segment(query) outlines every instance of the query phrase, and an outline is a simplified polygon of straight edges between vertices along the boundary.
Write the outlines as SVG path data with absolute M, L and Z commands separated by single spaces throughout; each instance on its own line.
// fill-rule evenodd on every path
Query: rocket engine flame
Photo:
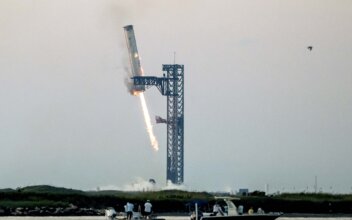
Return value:
M 152 125 L 151 120 L 147 106 L 145 98 L 143 93 L 139 93 L 139 95 L 143 112 L 144 117 L 146 125 L 147 132 L 148 132 L 151 144 L 154 150 L 157 151 L 159 150 L 158 142 L 154 134 Z

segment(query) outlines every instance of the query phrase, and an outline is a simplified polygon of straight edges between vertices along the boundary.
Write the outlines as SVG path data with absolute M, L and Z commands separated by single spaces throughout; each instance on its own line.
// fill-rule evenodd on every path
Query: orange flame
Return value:
M 136 90 L 132 90 L 130 91 L 133 96 L 137 96 L 142 92 L 140 92 Z

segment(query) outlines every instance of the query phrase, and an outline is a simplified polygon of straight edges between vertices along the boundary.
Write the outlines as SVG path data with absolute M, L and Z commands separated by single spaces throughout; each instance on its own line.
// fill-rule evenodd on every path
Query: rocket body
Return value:
M 139 54 L 138 53 L 136 41 L 134 32 L 133 27 L 132 25 L 128 25 L 124 27 L 125 32 L 125 36 L 128 49 L 128 51 L 130 62 L 132 77 L 137 76 L 144 76 L 143 71 L 141 67 Z M 133 82 L 130 82 L 130 90 L 131 94 L 134 94 L 145 91 L 145 86 L 141 85 L 134 85 Z

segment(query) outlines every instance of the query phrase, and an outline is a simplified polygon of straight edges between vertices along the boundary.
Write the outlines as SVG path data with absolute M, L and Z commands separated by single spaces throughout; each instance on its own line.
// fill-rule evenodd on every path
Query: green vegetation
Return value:
M 44 185 L 39 186 L 32 186 L 14 189 L 0 189 L 0 216 L 1 214 L 1 209 L 11 210 L 16 208 L 31 209 L 39 207 L 43 208 L 60 209 L 76 207 L 96 210 L 108 207 L 113 207 L 118 211 L 123 211 L 123 207 L 128 201 L 141 206 L 147 199 L 152 200 L 154 211 L 158 213 L 165 212 L 187 212 L 194 207 L 194 203 L 197 202 L 203 211 L 209 211 L 214 203 L 214 195 L 206 192 L 191 192 L 175 190 L 135 192 L 115 191 L 84 191 L 50 186 Z M 251 207 L 255 209 L 260 207 L 268 212 L 301 213 L 352 213 L 352 195 L 313 194 L 303 193 L 289 193 L 272 196 L 266 196 L 262 193 L 257 193 L 250 196 L 243 196 L 238 200 L 234 200 L 236 205 L 244 205 L 245 211 Z
M 60 194 L 67 194 L 65 195 L 72 194 L 84 194 L 84 191 L 79 190 L 69 189 L 61 187 L 55 187 L 47 185 L 39 185 L 37 186 L 30 186 L 22 188 L 19 188 L 16 190 L 21 192 L 28 193 L 41 193 Z
M 112 191 L 83 191 L 43 185 L 41 186 L 32 186 L 21 188 L 14 190 L 0 190 L 0 208 L 20 208 L 47 207 L 68 207 L 69 205 L 78 207 L 100 209 L 108 207 L 114 207 L 119 211 L 123 211 L 123 205 L 128 201 L 138 204 L 143 204 L 147 199 L 152 200 L 155 207 L 155 211 L 176 211 L 185 210 L 185 205 L 193 201 L 206 200 L 206 201 L 211 200 L 212 195 L 204 192 L 200 193 L 194 192 L 179 191 L 179 190 L 136 192 Z
M 276 197 L 278 198 L 290 200 L 300 200 L 319 201 L 352 201 L 352 194 L 339 194 L 335 195 L 326 193 L 285 193 L 277 196 Z

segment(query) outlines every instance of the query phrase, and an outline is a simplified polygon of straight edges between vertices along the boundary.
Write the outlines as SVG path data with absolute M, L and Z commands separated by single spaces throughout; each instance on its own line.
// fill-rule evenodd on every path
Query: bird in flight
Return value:
M 312 51 L 313 47 L 314 46 L 308 46 L 307 49 L 311 51 Z

